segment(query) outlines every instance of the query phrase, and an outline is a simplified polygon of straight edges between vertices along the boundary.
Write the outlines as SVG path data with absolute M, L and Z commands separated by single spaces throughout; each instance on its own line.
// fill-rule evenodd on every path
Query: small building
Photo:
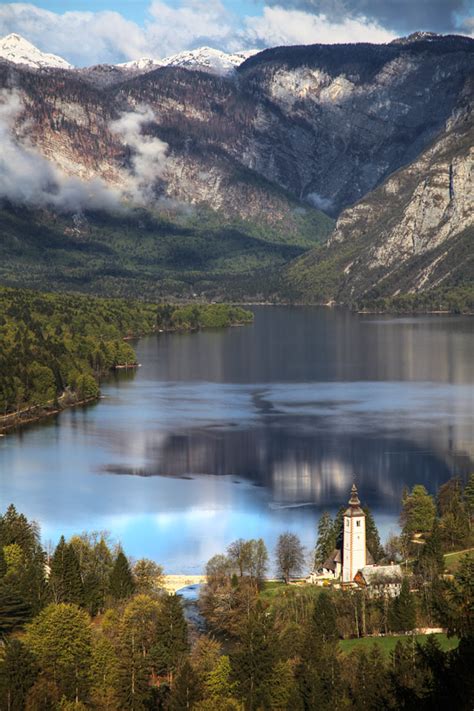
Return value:
M 403 578 L 401 566 L 397 564 L 389 565 L 366 565 L 357 572 L 354 580 L 361 588 L 366 589 L 371 597 L 395 597 L 400 594 Z
M 311 573 L 307 579 L 308 583 L 319 584 L 329 584 L 329 581 L 339 581 L 346 586 L 357 586 L 367 590 L 369 595 L 376 597 L 381 596 L 396 597 L 400 592 L 403 576 L 400 565 L 375 565 L 372 557 L 366 546 L 366 516 L 361 506 L 356 487 L 353 483 L 349 504 L 343 516 L 343 526 L 342 547 L 334 549 L 328 558 L 318 570 Z

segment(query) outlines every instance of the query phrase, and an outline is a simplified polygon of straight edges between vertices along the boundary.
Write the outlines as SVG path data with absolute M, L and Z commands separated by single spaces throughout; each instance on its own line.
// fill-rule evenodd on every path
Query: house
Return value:
M 370 597 L 395 597 L 400 594 L 403 578 L 401 566 L 397 564 L 389 565 L 368 565 L 357 571 L 354 581 L 362 588 L 367 589 Z

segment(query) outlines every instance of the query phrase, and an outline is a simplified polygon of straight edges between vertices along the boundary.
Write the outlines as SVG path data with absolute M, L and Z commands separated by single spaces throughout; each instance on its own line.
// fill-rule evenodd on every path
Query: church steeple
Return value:
M 348 502 L 350 506 L 360 506 L 360 501 L 358 497 L 358 492 L 355 483 L 353 483 L 351 491 L 351 496 Z
M 366 545 L 365 514 L 360 505 L 357 488 L 354 482 L 351 491 L 351 495 L 349 501 L 349 505 L 344 514 L 343 551 L 342 578 L 344 582 L 352 582 L 358 570 L 362 568 L 366 565 Z

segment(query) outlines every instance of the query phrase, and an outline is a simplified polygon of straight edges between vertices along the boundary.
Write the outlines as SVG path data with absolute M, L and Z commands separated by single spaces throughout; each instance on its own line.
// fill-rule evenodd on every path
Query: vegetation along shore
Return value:
M 137 366 L 136 354 L 127 339 L 164 331 L 190 331 L 213 327 L 220 328 L 253 321 L 253 314 L 241 308 L 224 304 L 192 305 L 153 304 L 122 299 L 110 299 L 64 294 L 51 294 L 0 287 L 0 433 L 8 429 L 56 413 L 69 406 L 91 402 L 100 396 L 100 379 L 115 368 Z

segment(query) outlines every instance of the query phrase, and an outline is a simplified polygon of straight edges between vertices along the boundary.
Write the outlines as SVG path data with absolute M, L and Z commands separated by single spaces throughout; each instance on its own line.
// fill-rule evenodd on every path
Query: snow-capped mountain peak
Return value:
M 184 51 L 161 60 L 163 66 L 178 66 L 191 69 L 199 69 L 220 75 L 227 75 L 232 73 L 245 59 L 259 50 L 253 50 L 231 54 L 209 47 L 202 47 L 194 50 Z
M 16 64 L 20 64 L 36 68 L 54 68 L 69 69 L 73 66 L 56 54 L 44 53 L 27 40 L 16 33 L 12 33 L 0 39 L 0 57 Z
M 146 71 L 150 71 L 159 67 L 163 66 L 162 60 L 146 57 L 138 59 L 125 62 L 117 64 L 116 66 L 123 69 L 130 70 Z

